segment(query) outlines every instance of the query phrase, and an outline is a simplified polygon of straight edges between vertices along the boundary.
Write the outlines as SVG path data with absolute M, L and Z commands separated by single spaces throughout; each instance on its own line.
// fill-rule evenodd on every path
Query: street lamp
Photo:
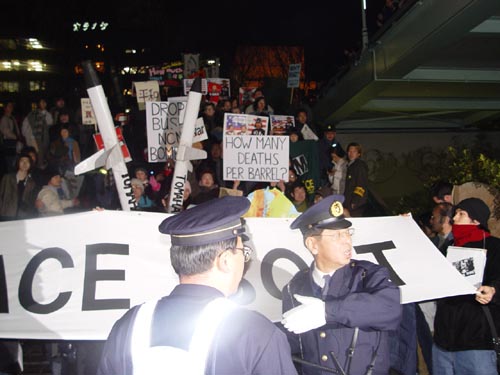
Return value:
M 362 51 L 364 51 L 368 46 L 368 33 L 366 19 L 366 0 L 361 0 L 361 5 L 362 5 L 361 9 L 362 17 Z

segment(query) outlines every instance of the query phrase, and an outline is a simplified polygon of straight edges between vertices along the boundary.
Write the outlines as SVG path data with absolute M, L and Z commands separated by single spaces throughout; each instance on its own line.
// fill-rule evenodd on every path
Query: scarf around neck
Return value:
M 490 233 L 478 227 L 478 225 L 472 224 L 467 224 L 463 225 L 452 225 L 452 232 L 454 239 L 454 246 L 462 246 L 467 243 L 481 241 L 490 236 Z

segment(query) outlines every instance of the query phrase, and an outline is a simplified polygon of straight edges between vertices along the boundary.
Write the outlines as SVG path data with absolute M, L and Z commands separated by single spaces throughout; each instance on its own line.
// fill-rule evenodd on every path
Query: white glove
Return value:
M 294 295 L 295 299 L 302 304 L 284 313 L 282 323 L 286 329 L 296 334 L 298 334 L 320 327 L 326 324 L 325 309 L 325 302 L 318 298 L 298 295 Z

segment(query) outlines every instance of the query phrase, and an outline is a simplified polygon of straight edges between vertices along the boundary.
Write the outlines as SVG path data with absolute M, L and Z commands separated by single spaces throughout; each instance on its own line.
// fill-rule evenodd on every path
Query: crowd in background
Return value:
M 49 110 L 46 99 L 40 99 L 27 114 L 16 113 L 14 102 L 5 103 L 0 121 L 0 216 L 2 220 L 25 219 L 88 210 L 98 206 L 107 209 L 121 209 L 112 173 L 102 168 L 83 175 L 75 175 L 74 166 L 97 150 L 93 136 L 96 131 L 95 127 L 82 124 L 80 109 L 68 108 L 63 97 L 57 97 Z M 217 103 L 201 100 L 199 117 L 203 118 L 208 139 L 194 145 L 207 151 L 208 159 L 194 161 L 194 171 L 188 175 L 189 181 L 186 185 L 184 208 L 221 196 L 221 188 L 235 190 L 246 196 L 258 189 L 269 188 L 279 188 L 294 205 L 298 212 L 302 212 L 316 200 L 329 194 L 346 194 L 347 208 L 353 216 L 362 216 L 367 196 L 368 172 L 366 164 L 362 159 L 362 147 L 358 143 L 350 144 L 345 151 L 337 138 L 335 124 L 320 127 L 311 121 L 311 108 L 307 105 L 298 105 L 285 114 L 295 118 L 294 126 L 287 127 L 285 134 L 290 137 L 290 142 L 305 142 L 302 131 L 306 124 L 320 139 L 312 141 L 318 145 L 313 148 L 319 161 L 318 172 L 320 179 L 312 191 L 307 191 L 299 173 L 290 164 L 289 181 L 260 182 L 256 181 L 228 181 L 223 179 L 223 157 L 222 136 L 225 113 L 242 113 L 268 117 L 274 113 L 274 108 L 268 103 L 263 88 L 255 89 L 252 103 L 242 106 L 236 97 L 222 97 Z M 133 160 L 128 165 L 132 188 L 139 210 L 167 212 L 170 188 L 175 166 L 175 149 L 172 157 L 161 163 L 149 163 L 147 159 L 147 136 L 145 112 L 135 109 L 127 117 L 127 121 L 117 121 L 115 125 L 121 127 Z M 357 178 L 347 180 L 348 170 Z

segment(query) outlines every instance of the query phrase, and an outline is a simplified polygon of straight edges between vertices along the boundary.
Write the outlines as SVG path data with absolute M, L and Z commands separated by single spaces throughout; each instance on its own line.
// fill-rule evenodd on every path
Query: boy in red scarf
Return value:
M 442 375 L 455 374 L 497 374 L 496 357 L 492 342 L 492 334 L 482 307 L 487 305 L 491 313 L 496 329 L 500 332 L 500 300 L 495 293 L 500 287 L 500 239 L 490 235 L 487 224 L 490 214 L 488 206 L 481 200 L 477 198 L 468 198 L 460 202 L 455 208 L 452 230 L 455 241 L 454 246 L 487 249 L 487 257 L 482 284 L 478 289 L 476 295 L 468 295 L 445 298 L 438 300 L 435 321 L 435 328 L 433 354 L 433 373 Z

